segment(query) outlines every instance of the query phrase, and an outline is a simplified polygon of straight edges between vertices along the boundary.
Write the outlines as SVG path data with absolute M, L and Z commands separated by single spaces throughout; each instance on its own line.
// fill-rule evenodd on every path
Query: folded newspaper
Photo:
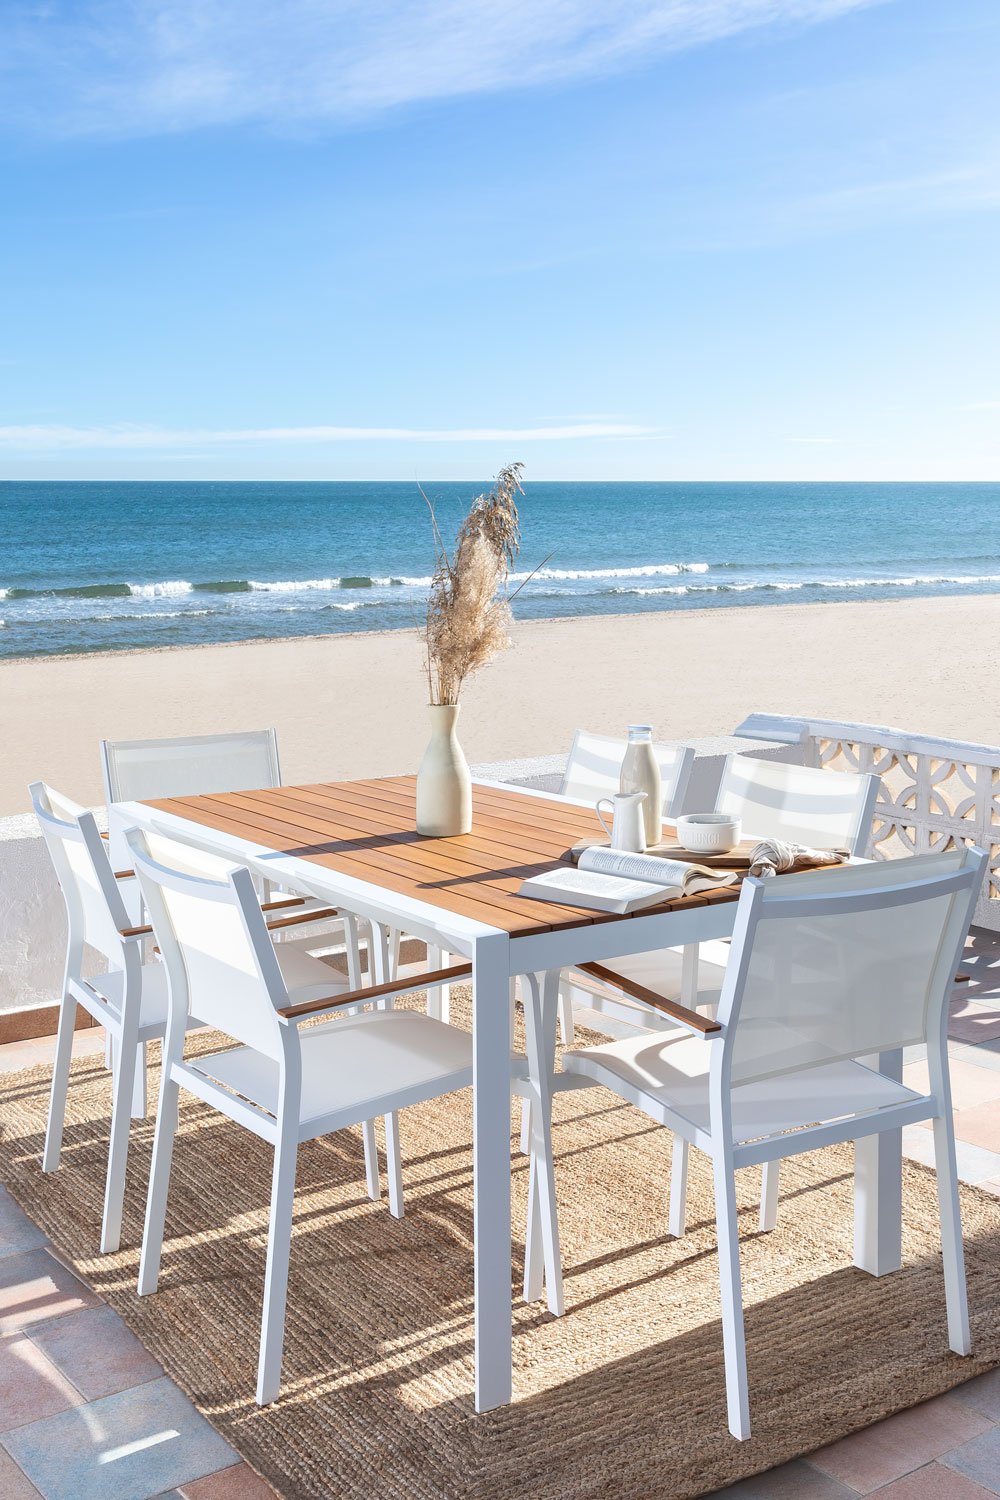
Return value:
M 734 884 L 738 878 L 735 872 L 643 854 L 627 853 L 603 847 L 590 847 L 581 852 L 577 867 L 561 866 L 526 879 L 518 891 L 519 896 L 618 914 L 625 914 L 667 901 L 674 897 Z

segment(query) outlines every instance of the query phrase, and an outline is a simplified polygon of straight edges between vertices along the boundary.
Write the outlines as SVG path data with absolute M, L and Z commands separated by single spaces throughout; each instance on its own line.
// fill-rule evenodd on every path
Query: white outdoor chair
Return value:
M 560 794 L 592 803 L 618 790 L 621 767 L 627 747 L 627 740 L 599 735 L 579 728 L 575 734 L 566 763 Z M 662 812 L 668 818 L 674 818 L 682 810 L 695 755 L 690 747 L 655 745 L 654 749 L 660 770 L 663 795 Z
M 879 779 L 876 775 L 832 771 L 734 754 L 727 757 L 714 810 L 742 818 L 744 839 L 775 837 L 812 847 L 845 849 L 854 857 L 866 854 Z M 655 950 L 614 960 L 613 969 L 625 986 L 620 992 L 577 971 L 564 979 L 561 990 L 574 1005 L 644 1029 L 669 1032 L 675 1028 L 671 1018 L 644 1005 L 635 993 L 640 987 L 692 1008 L 713 1008 L 718 1004 L 730 952 L 729 942 L 719 941 L 673 949 Z M 687 1145 L 682 1138 L 675 1142 L 674 1172 L 671 1179 L 670 1232 L 678 1236 L 684 1234 Z M 779 1182 L 777 1163 L 763 1167 L 760 1219 L 762 1231 L 776 1227 Z
M 168 840 L 148 840 L 134 829 L 126 835 L 168 975 L 168 1012 L 163 1069 L 139 1276 L 139 1295 L 155 1292 L 158 1280 L 171 1160 L 181 1087 L 275 1147 L 257 1394 L 260 1405 L 273 1401 L 279 1392 L 298 1143 L 384 1115 L 394 1128 L 398 1109 L 468 1087 L 472 1080 L 471 1035 L 420 1012 L 391 1009 L 394 996 L 470 974 L 470 964 L 343 995 L 331 984 L 327 997 L 296 1005 L 281 976 L 279 951 L 264 925 L 249 870 L 236 868 L 225 881 L 211 881 L 176 869 Z M 234 1049 L 184 1060 L 184 1034 L 193 1014 L 240 1043 Z M 367 999 L 387 1008 L 348 1015 L 299 1031 L 298 1021 L 340 1011 Z
M 100 747 L 102 771 L 107 804 L 277 787 L 282 785 L 276 731 L 269 729 L 210 735 L 124 741 L 101 740 Z M 264 889 L 264 904 L 270 928 L 283 931 L 298 925 L 337 919 L 338 913 L 326 903 L 315 898 L 284 894 L 270 901 L 270 890 Z M 134 885 L 120 828 L 113 826 L 110 831 L 112 858 L 126 892 Z M 136 920 L 142 915 L 135 909 Z
M 119 1248 L 130 1116 L 145 1115 L 145 1043 L 164 1035 L 167 1010 L 167 984 L 163 964 L 144 961 L 144 940 L 152 928 L 132 925 L 93 814 L 38 781 L 29 787 L 31 798 L 64 898 L 68 928 L 65 973 L 61 997 L 48 1122 L 42 1168 L 52 1172 L 59 1166 L 77 1006 L 81 1006 L 107 1031 L 111 1044 L 113 1104 L 101 1239 L 102 1253 Z M 292 945 L 281 945 L 279 959 L 284 977 L 298 1004 L 328 993 L 339 984 L 348 987 L 330 967 Z M 83 966 L 85 945 L 105 959 L 108 972 L 85 976 Z
M 612 795 L 618 790 L 622 763 L 627 749 L 627 740 L 598 735 L 579 728 L 575 733 L 564 772 L 559 794 L 593 803 L 601 798 Z M 695 755 L 691 747 L 653 745 L 661 775 L 663 816 L 675 819 L 683 809 Z M 560 1032 L 564 1044 L 571 1044 L 575 1034 L 572 991 L 568 986 L 560 988 L 559 1011 Z
M 950 1349 L 963 1356 L 971 1352 L 947 1050 L 948 999 L 988 856 L 974 847 L 777 879 L 744 881 L 719 1007 L 717 1032 L 676 1041 L 654 1033 L 566 1053 L 554 1086 L 604 1086 L 711 1157 L 714 1171 L 729 1428 L 738 1439 L 748 1438 L 750 1427 L 734 1174 L 738 1168 L 898 1129 L 927 1118 L 933 1121 Z M 922 1095 L 866 1065 L 879 1053 L 926 1044 L 930 1086 Z M 536 1129 L 536 1144 L 552 1161 L 549 1132 Z M 537 1257 L 537 1244 L 529 1238 L 527 1256 Z

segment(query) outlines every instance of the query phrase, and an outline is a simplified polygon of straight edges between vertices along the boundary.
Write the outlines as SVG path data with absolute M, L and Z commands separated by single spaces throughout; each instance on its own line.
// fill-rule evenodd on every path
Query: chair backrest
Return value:
M 579 728 L 575 734 L 564 772 L 560 794 L 591 802 L 614 793 L 618 790 L 622 762 L 627 748 L 627 740 L 598 735 Z M 667 817 L 675 817 L 682 809 L 695 753 L 690 747 L 653 745 L 660 770 L 663 796 L 662 811 Z
M 277 1007 L 288 1004 L 287 992 L 248 869 L 230 866 L 224 879 L 208 878 L 203 860 L 215 861 L 168 838 L 131 829 L 125 835 L 151 923 L 167 969 L 171 1008 L 194 1017 L 278 1061 L 283 1055 Z
M 851 854 L 865 855 L 880 778 L 869 774 L 831 771 L 737 754 L 728 756 L 716 802 L 716 811 L 742 817 L 744 838 L 777 838 L 813 847 L 846 848 Z
M 41 782 L 34 782 L 29 788 L 33 808 L 40 825 L 65 901 L 71 944 L 82 941 L 101 953 L 113 967 L 121 968 L 124 962 L 122 931 L 132 924 L 116 881 L 104 841 L 101 837 L 92 813 Z
M 272 787 L 281 784 L 276 735 L 274 728 L 257 731 L 161 739 L 101 742 L 101 757 L 107 803 Z
M 944 1012 L 981 883 L 987 855 L 975 848 L 961 846 L 947 852 L 794 876 L 744 882 L 719 1010 L 725 1033 L 721 1051 L 733 1085 L 917 1044 L 944 1046 Z

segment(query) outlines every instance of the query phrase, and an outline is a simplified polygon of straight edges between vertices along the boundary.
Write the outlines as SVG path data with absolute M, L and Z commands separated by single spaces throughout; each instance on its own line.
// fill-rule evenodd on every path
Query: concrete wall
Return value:
M 34 815 L 0 818 L 0 1012 L 57 1002 L 61 990 L 65 937 L 64 904 Z M 726 755 L 735 751 L 777 759 L 799 759 L 799 747 L 731 737 L 690 741 L 697 753 L 684 811 L 711 809 Z M 559 755 L 476 766 L 476 775 L 556 791 L 560 785 L 565 757 Z M 101 827 L 105 826 L 102 809 L 97 814 Z

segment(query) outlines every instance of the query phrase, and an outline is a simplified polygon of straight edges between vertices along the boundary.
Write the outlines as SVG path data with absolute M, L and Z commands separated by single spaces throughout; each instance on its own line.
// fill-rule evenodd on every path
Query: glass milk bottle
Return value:
M 646 846 L 650 847 L 659 843 L 662 836 L 662 788 L 660 771 L 652 740 L 652 727 L 648 725 L 629 725 L 628 730 L 628 742 L 621 768 L 620 789 L 624 793 L 644 792 L 646 797 L 643 807 Z

